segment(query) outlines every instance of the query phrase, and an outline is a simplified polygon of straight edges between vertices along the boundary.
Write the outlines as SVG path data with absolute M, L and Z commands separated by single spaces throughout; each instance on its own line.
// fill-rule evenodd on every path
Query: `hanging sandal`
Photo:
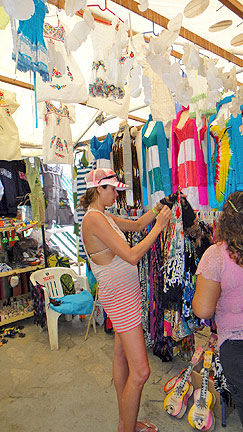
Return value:
M 141 429 L 139 429 L 139 432 L 159 432 L 159 430 L 157 426 L 145 420 L 143 421 L 138 421 L 136 424 L 136 430 L 137 428 L 137 427 L 141 426 Z

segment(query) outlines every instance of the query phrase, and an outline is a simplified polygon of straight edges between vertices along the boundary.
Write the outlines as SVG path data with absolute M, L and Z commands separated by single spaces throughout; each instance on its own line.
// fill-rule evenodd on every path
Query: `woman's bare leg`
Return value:
M 118 432 L 124 432 L 124 429 L 122 415 L 122 396 L 124 389 L 128 376 L 128 365 L 126 357 L 124 351 L 122 347 L 121 341 L 118 333 L 115 333 L 114 353 L 113 366 L 113 375 L 114 383 L 117 395 L 118 403 L 119 417 L 118 428 Z
M 128 376 L 122 395 L 122 400 L 121 415 L 124 427 L 123 432 L 135 432 L 138 413 L 139 411 L 140 400 L 143 387 L 149 376 L 150 372 L 144 338 L 142 327 L 141 325 L 132 330 L 118 334 L 127 360 L 129 372 Z

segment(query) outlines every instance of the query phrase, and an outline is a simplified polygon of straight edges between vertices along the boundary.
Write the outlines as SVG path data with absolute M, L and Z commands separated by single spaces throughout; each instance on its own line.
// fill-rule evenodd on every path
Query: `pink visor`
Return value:
M 124 190 L 128 188 L 129 186 L 117 180 L 116 175 L 111 169 L 100 168 L 91 171 L 85 176 L 86 188 L 91 188 L 101 186 L 108 185 L 116 187 L 117 190 Z

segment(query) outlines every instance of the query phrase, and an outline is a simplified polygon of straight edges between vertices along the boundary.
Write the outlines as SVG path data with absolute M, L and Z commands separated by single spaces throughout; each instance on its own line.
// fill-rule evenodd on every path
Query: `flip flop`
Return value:
M 141 429 L 139 429 L 139 432 L 159 432 L 159 430 L 157 426 L 145 420 L 143 421 L 138 421 L 136 425 L 136 427 L 139 427 L 141 424 Z

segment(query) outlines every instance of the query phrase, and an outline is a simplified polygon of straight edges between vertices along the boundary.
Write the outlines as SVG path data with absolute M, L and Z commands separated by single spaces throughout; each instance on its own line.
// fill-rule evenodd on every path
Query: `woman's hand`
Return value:
M 157 217 L 156 221 L 156 225 L 158 225 L 162 231 L 165 227 L 166 227 L 168 223 L 171 216 L 171 211 L 167 205 L 164 205 L 162 209 Z

